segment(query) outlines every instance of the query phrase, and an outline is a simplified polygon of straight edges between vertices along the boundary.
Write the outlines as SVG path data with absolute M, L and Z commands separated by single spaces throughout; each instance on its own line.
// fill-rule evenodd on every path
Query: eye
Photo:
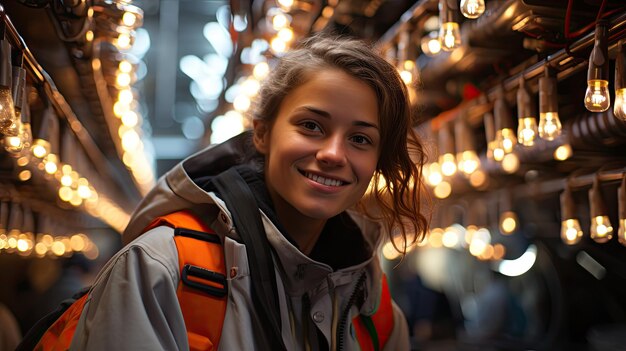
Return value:
M 365 136 L 363 135 L 356 135 L 351 137 L 352 141 L 357 144 L 362 145 L 368 145 L 372 144 L 371 140 Z
M 321 130 L 320 126 L 316 123 L 312 121 L 305 121 L 301 123 L 301 126 L 307 130 L 312 131 L 317 131 L 315 132 L 321 131 Z

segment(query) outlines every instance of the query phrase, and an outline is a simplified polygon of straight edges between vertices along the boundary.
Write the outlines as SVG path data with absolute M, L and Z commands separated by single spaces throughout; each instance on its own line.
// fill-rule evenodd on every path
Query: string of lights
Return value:
M 129 219 L 128 205 L 116 198 L 121 198 L 114 189 L 116 183 L 105 157 L 95 144 L 49 76 L 38 63 L 11 22 L 7 14 L 2 11 L 2 22 L 4 38 L 2 45 L 2 73 L 0 77 L 6 81 L 7 64 L 11 69 L 13 79 L 9 90 L 13 101 L 9 100 L 2 104 L 3 110 L 12 110 L 14 118 L 8 129 L 3 130 L 5 151 L 14 159 L 19 181 L 25 183 L 44 183 L 63 202 L 105 222 L 118 232 L 122 231 Z M 30 131 L 31 117 L 29 99 L 33 96 L 43 102 L 47 107 L 42 115 L 38 117 L 36 134 Z M 62 147 L 60 137 L 61 132 L 67 145 Z M 73 150 L 79 154 L 73 158 L 68 150 Z M 33 248 L 38 244 L 31 240 L 32 244 L 27 246 Z

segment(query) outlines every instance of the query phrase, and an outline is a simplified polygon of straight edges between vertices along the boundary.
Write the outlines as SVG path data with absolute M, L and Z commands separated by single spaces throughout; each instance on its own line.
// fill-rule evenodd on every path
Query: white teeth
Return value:
M 305 176 L 310 179 L 318 183 L 328 186 L 339 186 L 343 184 L 343 182 L 339 180 L 331 179 L 323 177 L 309 173 L 305 173 Z

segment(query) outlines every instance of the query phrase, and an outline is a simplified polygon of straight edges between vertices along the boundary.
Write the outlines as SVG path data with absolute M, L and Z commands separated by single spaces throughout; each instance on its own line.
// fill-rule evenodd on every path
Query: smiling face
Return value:
M 254 140 L 257 150 L 265 156 L 265 180 L 279 218 L 288 229 L 290 224 L 300 225 L 313 222 L 321 223 L 354 205 L 363 196 L 376 169 L 380 152 L 380 140 L 377 98 L 372 88 L 365 83 L 338 69 L 327 68 L 311 74 L 309 79 L 286 95 L 281 103 L 276 116 L 271 122 L 254 120 Z

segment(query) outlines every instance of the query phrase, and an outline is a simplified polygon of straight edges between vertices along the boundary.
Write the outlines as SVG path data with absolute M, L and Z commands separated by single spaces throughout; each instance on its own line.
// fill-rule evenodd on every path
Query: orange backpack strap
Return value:
M 74 302 L 45 332 L 33 350 L 60 351 L 69 349 L 74 334 L 83 309 L 89 295 L 87 292 L 82 297 Z
M 372 316 L 360 315 L 353 319 L 353 325 L 355 329 L 357 339 L 360 346 L 361 350 L 366 351 L 382 350 L 386 344 L 392 332 L 394 324 L 394 320 L 392 302 L 386 277 L 384 274 L 382 280 L 382 288 L 381 299 L 377 310 Z
M 143 232 L 147 231 L 155 227 L 166 225 L 174 228 L 175 234 L 174 240 L 177 246 L 181 279 L 177 288 L 177 295 L 184 319 L 189 341 L 190 350 L 195 351 L 216 350 L 220 339 L 226 308 L 227 284 L 225 274 L 225 265 L 224 254 L 220 238 L 207 226 L 189 211 L 180 211 L 168 215 L 156 218 Z M 71 343 L 82 312 L 89 295 L 88 292 L 72 304 L 46 331 L 40 339 L 34 349 L 44 351 L 55 351 L 68 350 Z
M 162 225 L 166 225 L 175 228 L 175 235 L 174 239 L 177 246 L 181 279 L 177 288 L 178 299 L 185 322 L 190 347 L 192 351 L 216 350 L 220 340 L 227 302 L 227 288 L 224 253 L 220 238 L 207 226 L 190 211 L 184 210 L 157 218 L 146 230 Z

